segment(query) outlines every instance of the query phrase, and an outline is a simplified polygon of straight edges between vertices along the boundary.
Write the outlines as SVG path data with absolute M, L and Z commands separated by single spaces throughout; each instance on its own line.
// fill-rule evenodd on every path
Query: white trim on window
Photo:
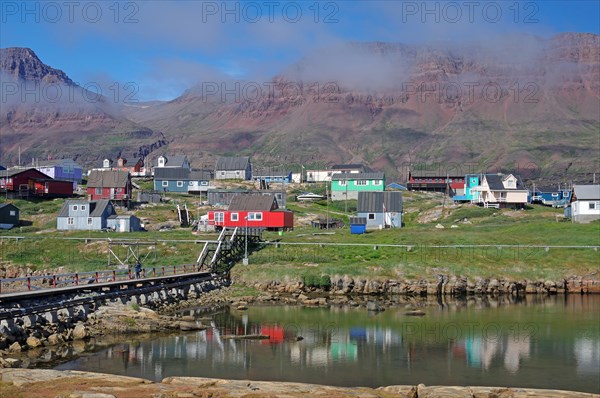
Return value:
M 72 217 L 68 217 L 67 222 L 68 225 L 74 225 L 74 218 Z
M 239 214 L 237 213 L 231 213 L 230 216 L 230 220 L 233 221 L 238 221 L 239 219 Z
M 93 219 L 92 217 L 88 217 L 87 220 L 87 225 L 92 225 L 93 223 Z
M 168 181 L 162 181 L 162 187 L 168 187 L 169 183 Z
M 184 184 L 183 181 L 177 181 L 176 184 L 177 187 L 183 187 Z

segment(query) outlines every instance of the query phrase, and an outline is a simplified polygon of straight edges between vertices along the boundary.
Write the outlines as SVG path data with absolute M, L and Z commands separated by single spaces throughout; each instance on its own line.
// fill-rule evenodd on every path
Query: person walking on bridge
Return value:
M 135 273 L 136 279 L 140 279 L 141 275 L 142 267 L 142 265 L 139 259 L 138 259 L 135 265 Z

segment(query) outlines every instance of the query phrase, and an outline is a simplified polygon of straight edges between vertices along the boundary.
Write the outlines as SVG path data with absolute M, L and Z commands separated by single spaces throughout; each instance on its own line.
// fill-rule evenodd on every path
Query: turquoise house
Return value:
M 358 192 L 381 192 L 385 190 L 385 175 L 381 172 L 372 172 L 370 173 L 339 173 L 333 174 L 331 186 L 332 196 L 332 200 L 358 199 Z
M 464 195 L 455 195 L 452 199 L 458 202 L 466 202 L 477 201 L 480 193 L 477 191 L 475 191 L 472 189 L 481 185 L 481 174 L 466 174 L 464 182 Z

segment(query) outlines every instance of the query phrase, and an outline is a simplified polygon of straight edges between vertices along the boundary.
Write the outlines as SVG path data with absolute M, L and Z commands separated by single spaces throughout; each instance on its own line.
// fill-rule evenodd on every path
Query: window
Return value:
M 356 186 L 366 186 L 367 184 L 367 180 L 356 180 L 355 183 Z
M 239 217 L 239 214 L 237 213 L 231 213 L 230 216 L 231 221 L 238 221 Z
M 552 197 L 558 197 L 559 195 L 559 193 L 552 193 Z
M 224 213 L 222 212 L 215 212 L 214 215 L 214 219 L 215 223 L 222 223 L 224 220 Z
M 90 217 L 88 217 L 87 220 L 87 225 L 92 225 L 93 223 L 93 219 Z
M 86 205 L 81 205 L 81 210 L 84 211 L 86 210 Z
M 189 186 L 193 186 L 194 184 L 194 182 L 193 181 L 189 181 Z
M 95 191 L 96 195 L 101 195 L 102 193 L 102 189 L 101 187 L 97 187 Z
M 589 209 L 591 210 L 595 210 L 595 209 L 600 207 L 600 202 L 589 202 Z
M 70 225 L 74 225 L 74 219 L 73 217 L 69 217 L 67 221 L 67 224 Z
M 225 176 L 225 171 L 221 171 L 221 176 Z
M 162 186 L 164 187 L 168 187 L 169 183 L 168 181 L 162 181 Z
M 375 218 L 375 214 L 373 213 L 369 213 L 368 215 L 368 219 L 370 220 L 374 220 Z
M 209 185 L 208 184 L 208 181 L 202 181 L 201 180 L 200 185 L 205 186 Z
M 10 212 L 10 216 L 16 216 L 16 211 L 15 210 L 11 210 Z
M 176 187 L 183 187 L 183 181 L 177 181 L 176 185 L 178 186 Z
M 346 180 L 339 180 L 339 185 L 342 186 L 346 186 L 347 184 L 346 185 Z
M 374 180 L 373 183 L 373 185 L 378 186 L 382 184 L 382 181 L 380 180 Z
M 77 211 L 78 210 L 78 206 L 77 205 L 73 205 L 72 208 L 73 211 Z
M 248 214 L 248 220 L 251 221 L 261 221 L 262 219 L 262 213 L 258 212 L 252 213 L 253 212 L 249 213 Z

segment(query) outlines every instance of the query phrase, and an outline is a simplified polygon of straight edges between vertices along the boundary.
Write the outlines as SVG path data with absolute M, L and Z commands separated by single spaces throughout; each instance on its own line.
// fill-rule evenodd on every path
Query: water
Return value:
M 118 344 L 61 365 L 56 368 L 112 373 L 158 380 L 171 376 L 183 376 L 303 382 L 344 386 L 379 386 L 399 384 L 509 386 L 600 392 L 600 296 L 543 297 L 528 297 L 520 301 L 486 299 L 460 300 L 441 303 L 430 302 L 423 309 L 427 314 L 422 317 L 406 316 L 406 306 L 401 305 L 379 313 L 368 312 L 365 308 L 307 308 L 291 306 L 254 306 L 243 312 L 234 310 L 213 315 L 213 328 L 200 332 L 194 332 Z M 230 340 L 222 337 L 233 334 L 269 334 L 268 340 Z

